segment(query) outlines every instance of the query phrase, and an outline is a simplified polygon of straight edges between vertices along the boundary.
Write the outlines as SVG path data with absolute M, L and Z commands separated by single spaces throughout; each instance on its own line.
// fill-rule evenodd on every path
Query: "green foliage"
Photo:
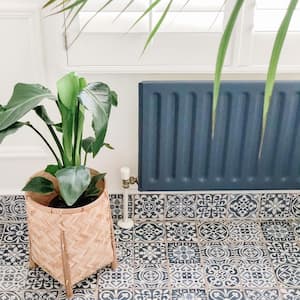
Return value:
M 96 186 L 99 181 L 104 179 L 106 173 L 102 173 L 104 174 L 98 174 L 92 177 L 89 185 L 84 193 L 84 197 L 94 197 L 99 195 L 100 191 Z
M 47 194 L 52 192 L 54 191 L 54 187 L 52 182 L 49 180 L 43 177 L 34 177 L 27 183 L 23 189 L 23 191 L 29 191 L 43 194 Z
M 57 171 L 55 174 L 59 184 L 60 194 L 68 206 L 72 206 L 84 192 L 88 187 L 91 181 L 90 172 L 88 168 L 81 166 L 76 166 L 72 167 L 67 167 Z
M 56 99 L 47 88 L 37 84 L 26 84 L 20 83 L 16 84 L 13 94 L 6 106 L 0 106 L 0 143 L 9 135 L 14 133 L 20 128 L 25 125 L 33 130 L 40 136 L 54 156 L 57 163 L 48 165 L 44 171 L 56 177 L 59 183 L 61 196 L 68 206 L 72 206 L 78 199 L 82 195 L 89 197 L 100 192 L 96 187 L 96 182 L 105 176 L 101 173 L 91 180 L 89 169 L 85 167 L 87 154 L 91 153 L 94 157 L 103 146 L 113 148 L 104 141 L 107 130 L 111 107 L 117 105 L 117 94 L 109 88 L 106 84 L 99 82 L 88 84 L 84 78 L 78 76 L 74 73 L 70 73 L 58 80 L 57 85 L 58 95 Z M 43 121 L 50 132 L 60 154 L 61 159 L 52 147 L 50 143 L 42 133 L 29 122 L 20 122 L 19 119 L 24 117 L 31 110 L 35 111 L 38 117 Z M 35 177 L 29 181 L 24 188 L 25 191 L 33 191 L 39 193 L 48 193 L 54 190 L 52 182 L 42 177 Z M 50 118 L 44 105 L 39 104 L 45 97 L 56 102 L 61 118 L 61 122 L 55 124 Z M 84 115 L 86 109 L 92 114 L 92 127 L 96 136 L 83 139 L 84 119 Z M 84 166 L 82 166 L 81 148 L 86 152 L 84 160 Z M 57 135 L 57 132 L 62 134 L 60 139 Z M 49 0 L 49 5 L 54 2 Z

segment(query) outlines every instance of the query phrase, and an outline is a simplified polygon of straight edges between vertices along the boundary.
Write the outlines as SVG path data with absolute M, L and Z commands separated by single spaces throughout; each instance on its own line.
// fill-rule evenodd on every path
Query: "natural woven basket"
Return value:
M 30 261 L 30 267 L 34 267 L 39 266 L 46 271 L 66 287 L 67 297 L 73 297 L 72 286 L 86 277 L 92 274 L 99 269 L 110 264 L 114 270 L 117 266 L 116 250 L 109 199 L 105 186 L 104 181 L 97 183 L 103 187 L 103 191 L 97 200 L 85 206 L 78 208 L 64 209 L 52 208 L 47 206 L 53 198 L 57 196 L 58 190 L 58 186 L 56 178 L 45 172 L 39 172 L 33 176 L 43 176 L 53 181 L 56 191 L 50 195 L 44 196 L 30 192 L 26 193 L 26 205 L 29 233 Z M 96 172 L 92 169 L 91 174 Z

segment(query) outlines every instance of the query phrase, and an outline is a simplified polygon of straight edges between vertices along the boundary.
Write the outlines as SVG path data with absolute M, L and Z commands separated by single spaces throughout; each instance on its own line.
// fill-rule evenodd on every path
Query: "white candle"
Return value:
M 120 169 L 121 173 L 121 179 L 124 180 L 128 180 L 130 177 L 130 168 L 128 167 L 123 167 Z

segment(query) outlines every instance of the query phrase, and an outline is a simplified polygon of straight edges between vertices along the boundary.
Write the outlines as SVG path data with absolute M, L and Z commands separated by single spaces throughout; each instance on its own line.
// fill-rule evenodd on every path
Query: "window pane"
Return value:
M 213 10 L 217 10 L 217 11 L 221 8 L 226 0 L 188 0 L 190 1 L 184 0 L 174 0 L 172 4 L 171 11 L 181 11 L 184 6 L 184 10 L 193 11 Z M 156 6 L 156 10 L 161 11 L 168 5 L 169 1 L 170 0 L 161 0 L 161 2 Z

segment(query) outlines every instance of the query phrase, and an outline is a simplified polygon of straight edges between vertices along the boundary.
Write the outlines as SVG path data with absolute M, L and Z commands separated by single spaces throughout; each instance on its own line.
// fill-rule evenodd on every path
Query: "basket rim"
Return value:
M 30 206 L 31 206 L 39 210 L 42 210 L 51 214 L 57 214 L 61 215 L 74 214 L 81 213 L 85 211 L 89 211 L 91 209 L 95 207 L 102 201 L 109 197 L 108 194 L 106 187 L 106 182 L 104 178 L 103 180 L 103 189 L 101 193 L 96 200 L 91 203 L 88 204 L 81 207 L 73 208 L 56 208 L 47 206 L 37 202 L 30 197 L 30 192 L 25 192 L 26 203 Z M 93 172 L 98 172 L 91 168 L 88 168 Z M 41 172 L 43 171 L 41 171 L 36 173 L 32 176 L 35 176 Z

